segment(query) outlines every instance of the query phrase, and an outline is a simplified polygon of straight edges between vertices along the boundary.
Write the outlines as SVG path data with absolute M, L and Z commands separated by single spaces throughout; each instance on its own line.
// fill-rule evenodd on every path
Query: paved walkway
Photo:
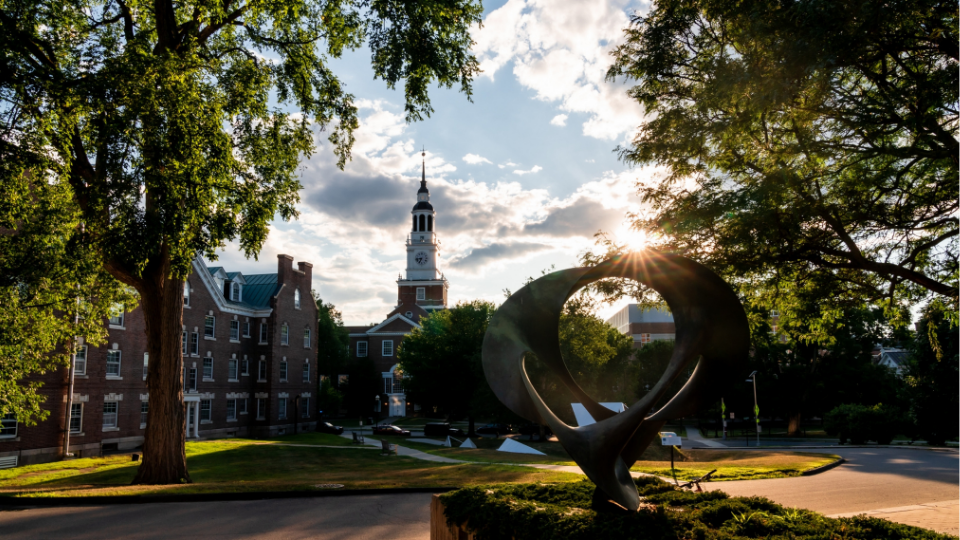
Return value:
M 703 438 L 698 428 L 688 426 L 684 426 L 686 431 L 688 444 L 684 444 L 684 446 L 697 446 L 717 448 L 725 448 L 726 446 L 719 442 L 712 440 Z
M 937 502 L 867 511 L 868 512 L 851 512 L 831 515 L 827 517 L 849 517 L 860 514 L 864 514 L 897 522 L 916 525 L 956 536 L 958 535 L 958 516 L 960 516 L 960 500 Z

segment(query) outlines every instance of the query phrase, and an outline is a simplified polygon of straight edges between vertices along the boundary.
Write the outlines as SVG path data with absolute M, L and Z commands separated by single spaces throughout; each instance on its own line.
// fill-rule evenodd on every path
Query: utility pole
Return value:
M 760 447 L 760 435 L 759 412 L 757 398 L 756 383 L 756 379 L 757 371 L 753 371 L 750 375 L 747 382 L 753 382 L 753 389 L 755 405 L 754 409 L 756 426 L 756 430 L 757 446 Z

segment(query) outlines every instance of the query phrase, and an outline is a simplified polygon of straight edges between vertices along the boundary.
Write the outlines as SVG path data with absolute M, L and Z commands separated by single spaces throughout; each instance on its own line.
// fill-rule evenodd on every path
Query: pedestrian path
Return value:
M 931 529 L 941 533 L 956 536 L 960 533 L 960 525 L 958 525 L 958 514 L 960 514 L 960 500 L 952 500 L 874 510 L 863 512 L 850 512 L 826 516 L 831 518 L 850 517 L 863 514 L 873 517 L 881 518 L 905 524 Z
M 726 448 L 726 445 L 716 441 L 703 438 L 697 427 L 685 426 L 687 438 L 691 446 L 703 446 L 713 448 Z

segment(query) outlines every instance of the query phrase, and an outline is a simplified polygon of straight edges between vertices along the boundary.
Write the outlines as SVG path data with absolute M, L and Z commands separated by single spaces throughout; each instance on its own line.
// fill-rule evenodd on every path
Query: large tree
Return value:
M 189 481 L 185 458 L 180 349 L 184 279 L 198 253 L 215 259 L 215 249 L 236 238 L 246 256 L 257 256 L 274 217 L 296 217 L 298 160 L 314 151 L 315 131 L 326 129 L 341 167 L 348 158 L 357 122 L 356 107 L 328 64 L 346 49 L 368 44 L 375 76 L 391 87 L 403 80 L 408 121 L 431 114 L 427 88 L 433 82 L 449 87 L 457 83 L 468 95 L 479 64 L 470 53 L 469 27 L 480 21 L 481 6 L 471 0 L 393 2 L 385 0 L 225 0 L 212 2 L 159 0 L 9 0 L 0 5 L 0 160 L 15 162 L 43 181 L 69 188 L 71 202 L 84 226 L 86 247 L 97 256 L 97 266 L 136 291 L 146 319 L 150 413 L 144 441 L 144 457 L 134 483 L 172 483 Z
M 660 248 L 683 251 L 740 284 L 745 295 L 779 309 L 782 321 L 791 320 L 815 303 L 828 323 L 839 315 L 844 303 L 853 308 L 871 302 L 897 308 L 931 295 L 955 306 L 958 291 L 958 107 L 958 13 L 956 3 L 943 0 L 848 1 L 820 0 L 768 1 L 662 0 L 647 14 L 635 17 L 607 75 L 637 82 L 628 92 L 649 114 L 632 143 L 618 150 L 626 163 L 661 166 L 662 181 L 639 186 L 649 211 L 637 217 L 634 226 L 652 233 L 650 240 Z

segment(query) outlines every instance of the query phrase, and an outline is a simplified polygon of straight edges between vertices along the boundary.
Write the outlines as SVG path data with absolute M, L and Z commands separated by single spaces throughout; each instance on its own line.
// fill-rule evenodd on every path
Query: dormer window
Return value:
M 230 283 L 230 300 L 238 302 L 242 301 L 242 287 L 240 283 L 234 281 Z

